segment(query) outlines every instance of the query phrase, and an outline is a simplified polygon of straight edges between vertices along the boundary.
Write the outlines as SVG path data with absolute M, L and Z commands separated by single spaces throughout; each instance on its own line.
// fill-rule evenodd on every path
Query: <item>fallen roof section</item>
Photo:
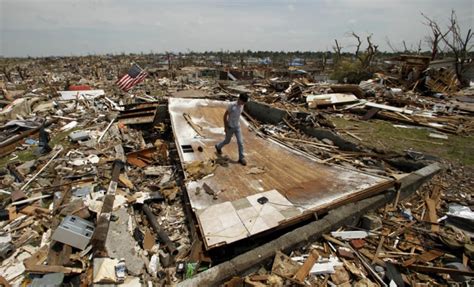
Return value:
M 187 280 L 181 282 L 176 285 L 181 287 L 194 286 L 221 286 L 224 281 L 234 276 L 238 276 L 257 266 L 263 266 L 269 259 L 274 257 L 277 251 L 286 250 L 293 250 L 313 241 L 331 230 L 334 230 L 342 226 L 358 221 L 361 216 L 372 210 L 382 207 L 387 203 L 398 199 L 403 199 L 416 192 L 420 186 L 426 183 L 436 174 L 441 171 L 442 166 L 437 163 L 434 163 L 411 173 L 400 179 L 400 190 L 391 189 L 387 192 L 353 203 L 339 207 L 330 211 L 322 220 L 315 221 L 298 228 L 279 237 L 256 248 L 239 255 L 232 259 L 208 269 Z
M 314 158 L 269 139 L 263 137 L 251 130 L 247 121 L 242 118 L 241 123 L 248 166 L 242 166 L 237 163 L 237 147 L 234 139 L 224 150 L 232 159 L 216 157 L 214 145 L 224 138 L 222 118 L 228 102 L 197 99 L 169 98 L 169 110 L 177 147 L 183 167 L 195 162 L 224 161 L 225 165 L 217 165 L 210 175 L 194 180 L 190 174 L 185 172 L 187 179 L 186 187 L 192 208 L 196 215 L 206 248 L 210 249 L 238 241 L 261 233 L 288 226 L 309 218 L 315 213 L 320 213 L 345 203 L 355 201 L 385 190 L 395 184 L 392 179 L 366 173 L 339 166 L 334 166 L 320 163 Z M 267 200 L 263 204 L 258 201 L 263 197 Z

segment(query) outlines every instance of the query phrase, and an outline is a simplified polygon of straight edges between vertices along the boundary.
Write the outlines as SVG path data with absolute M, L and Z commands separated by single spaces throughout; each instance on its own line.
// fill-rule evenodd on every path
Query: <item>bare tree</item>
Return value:
M 402 41 L 402 42 L 404 49 L 404 53 L 409 53 L 409 49 L 407 47 L 405 40 Z
M 392 44 L 389 38 L 387 36 L 386 39 L 386 43 L 390 49 L 391 49 L 393 53 L 400 53 L 400 50 L 396 49 Z
M 368 35 L 366 39 L 368 45 L 365 51 L 361 52 L 362 41 L 360 36 L 353 32 L 351 34 L 357 41 L 355 56 L 361 65 L 364 69 L 369 67 L 373 61 L 378 51 L 378 45 L 374 45 L 371 40 L 372 34 Z M 337 39 L 334 39 L 336 45 L 333 48 L 336 54 L 336 61 L 340 60 L 342 47 L 338 43 Z
M 322 72 L 324 72 L 326 67 L 327 61 L 327 52 L 324 52 L 322 56 Z
M 360 61 L 363 68 L 365 68 L 369 67 L 378 51 L 378 45 L 374 45 L 371 40 L 372 34 L 371 34 L 366 37 L 367 43 L 368 45 L 366 50 L 364 53 L 360 53 L 360 48 L 362 44 L 362 42 L 359 35 L 358 35 L 354 32 L 352 32 L 352 36 L 356 38 L 357 42 L 357 44 L 355 54 L 356 58 Z
M 422 46 L 422 40 L 419 40 L 417 48 L 417 54 L 420 55 L 421 54 Z
M 452 10 L 451 15 L 449 21 L 449 25 L 444 32 L 437 23 L 433 20 L 422 14 L 428 22 L 428 25 L 431 27 L 433 35 L 438 35 L 437 41 L 436 50 L 437 51 L 440 40 L 446 45 L 453 54 L 456 60 L 455 65 L 455 69 L 456 75 L 461 84 L 465 86 L 469 84 L 463 77 L 463 73 L 465 69 L 466 64 L 468 60 L 468 52 L 472 49 L 472 45 L 471 41 L 473 36 L 472 29 L 470 27 L 464 37 L 462 33 L 454 10 Z
M 366 57 L 364 65 L 366 67 L 370 66 L 370 65 L 374 59 L 378 51 L 378 45 L 374 45 L 371 41 L 372 34 L 368 36 L 367 35 L 368 48 L 367 46 L 366 53 Z
M 334 50 L 336 55 L 335 60 L 338 61 L 340 60 L 341 56 L 341 51 L 343 47 L 339 45 L 338 41 L 336 40 L 338 39 L 333 40 L 335 41 L 335 46 L 333 46 L 333 50 Z
M 451 52 L 455 55 L 456 61 L 456 74 L 458 78 L 463 86 L 469 84 L 463 79 L 462 75 L 464 71 L 465 65 L 468 59 L 468 53 L 472 47 L 472 43 L 471 45 L 470 42 L 473 36 L 472 30 L 470 27 L 465 37 L 463 37 L 460 27 L 458 23 L 456 15 L 454 10 L 452 10 L 450 21 L 451 39 L 449 39 L 447 34 L 441 34 L 441 37 L 444 43 L 450 48 Z
M 421 15 L 425 18 L 426 22 L 424 24 L 428 26 L 431 30 L 432 35 L 428 37 L 428 42 L 431 47 L 431 60 L 435 60 L 439 52 L 439 46 L 442 38 L 447 36 L 449 33 L 451 29 L 447 29 L 443 34 L 438 24 L 433 20 L 426 16 L 425 14 L 421 13 Z
M 360 37 L 356 34 L 354 33 L 356 32 L 352 32 L 352 36 L 356 38 L 357 42 L 358 42 L 356 47 L 355 56 L 357 57 L 359 54 L 360 49 L 362 42 L 360 39 Z

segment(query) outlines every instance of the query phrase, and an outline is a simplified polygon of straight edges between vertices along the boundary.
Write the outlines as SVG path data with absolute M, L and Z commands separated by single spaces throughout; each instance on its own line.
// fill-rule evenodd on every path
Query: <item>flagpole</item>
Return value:
M 140 68 L 142 70 L 146 70 L 142 68 L 138 65 L 138 64 L 134 62 L 133 64 Z M 132 64 L 132 66 L 133 66 L 133 65 Z

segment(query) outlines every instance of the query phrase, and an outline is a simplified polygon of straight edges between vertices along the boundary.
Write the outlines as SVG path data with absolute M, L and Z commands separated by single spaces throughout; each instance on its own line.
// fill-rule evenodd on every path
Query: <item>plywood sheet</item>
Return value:
M 249 129 L 248 123 L 242 118 L 241 122 L 246 158 L 249 165 L 243 166 L 237 163 L 238 155 L 237 146 L 234 137 L 231 143 L 223 148 L 224 156 L 230 158 L 228 166 L 218 166 L 212 175 L 196 181 L 187 181 L 186 185 L 191 205 L 197 216 L 201 231 L 204 235 L 206 249 L 233 242 L 288 223 L 323 209 L 327 209 L 350 200 L 355 200 L 365 195 L 379 192 L 393 185 L 393 181 L 390 179 L 346 168 L 319 163 L 305 155 L 269 139 L 262 137 Z M 224 139 L 223 115 L 229 102 L 198 99 L 169 98 L 169 110 L 175 138 L 182 164 L 194 161 L 204 161 L 218 158 L 213 145 Z M 242 223 L 229 226 L 219 226 L 210 214 L 219 217 L 222 212 L 230 220 L 239 219 Z M 262 207 L 256 200 L 262 196 L 273 197 L 268 201 L 281 204 L 266 204 Z M 217 199 L 205 192 L 195 192 L 203 189 L 204 184 L 218 193 Z M 184 113 L 189 115 L 194 125 L 200 126 L 200 136 L 183 116 Z M 262 169 L 264 173 L 248 174 L 256 167 Z M 206 237 L 205 233 L 214 235 L 217 231 L 221 238 Z M 234 205 L 246 207 L 238 209 Z M 235 228 L 235 233 L 228 230 L 229 229 Z M 244 199 L 250 202 L 245 203 Z

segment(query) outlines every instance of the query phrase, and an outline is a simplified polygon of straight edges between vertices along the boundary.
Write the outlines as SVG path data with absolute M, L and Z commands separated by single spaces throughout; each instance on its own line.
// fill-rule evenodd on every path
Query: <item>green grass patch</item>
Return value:
M 63 146 L 65 148 L 71 144 L 71 143 L 68 138 L 67 138 L 70 133 L 82 129 L 78 127 L 74 127 L 76 128 L 70 129 L 71 130 L 61 132 L 53 136 L 50 141 L 50 145 L 52 148 L 57 145 L 59 144 Z
M 389 151 L 401 152 L 410 149 L 444 159 L 461 163 L 465 165 L 474 165 L 474 136 L 464 136 L 448 134 L 448 140 L 430 138 L 429 133 L 439 133 L 425 128 L 406 128 L 394 127 L 393 123 L 380 120 L 373 120 L 363 121 L 359 120 L 334 117 L 332 120 L 343 136 L 345 138 L 352 141 L 369 147 L 383 149 Z M 362 143 L 343 132 L 344 129 L 362 139 Z
M 31 147 L 26 150 L 20 151 L 14 153 L 19 157 L 14 160 L 16 161 L 24 162 L 35 159 L 38 157 L 34 154 L 34 149 L 35 148 Z M 0 168 L 3 168 L 12 160 L 14 156 L 10 154 L 9 156 L 4 157 L 0 159 Z

